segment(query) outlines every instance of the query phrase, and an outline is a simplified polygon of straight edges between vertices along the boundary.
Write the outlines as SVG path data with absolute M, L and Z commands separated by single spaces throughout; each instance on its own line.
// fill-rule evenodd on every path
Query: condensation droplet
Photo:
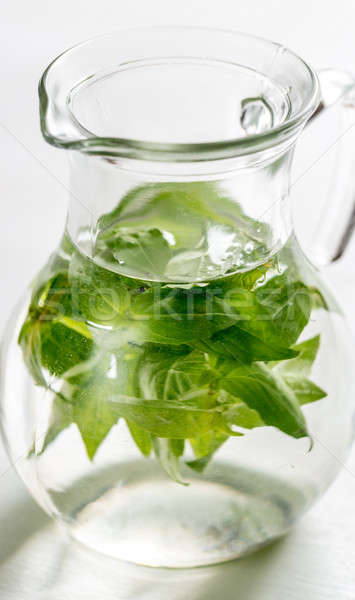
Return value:
M 249 254 L 253 251 L 255 247 L 253 242 L 251 241 L 250 241 L 246 243 L 244 250 L 247 254 Z

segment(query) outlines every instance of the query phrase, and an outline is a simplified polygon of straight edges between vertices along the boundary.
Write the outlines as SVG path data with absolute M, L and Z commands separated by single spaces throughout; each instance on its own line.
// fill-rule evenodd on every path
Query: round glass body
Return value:
M 342 316 L 292 238 L 265 266 L 210 282 L 207 286 L 167 287 L 126 279 L 102 268 L 80 253 L 67 238 L 40 274 L 31 297 L 22 302 L 9 325 L 3 363 L 2 425 L 11 458 L 33 496 L 48 513 L 66 525 L 73 537 L 105 554 L 147 565 L 187 568 L 236 558 L 284 534 L 325 490 L 338 472 L 348 452 L 352 436 L 351 370 L 346 349 L 346 332 Z M 277 344 L 277 340 L 293 340 L 294 357 Z M 229 303 L 222 318 L 232 322 L 219 322 L 221 302 Z

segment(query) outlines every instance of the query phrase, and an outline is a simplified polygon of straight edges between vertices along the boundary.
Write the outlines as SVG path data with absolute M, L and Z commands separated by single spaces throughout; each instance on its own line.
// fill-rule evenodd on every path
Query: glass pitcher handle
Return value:
M 346 72 L 330 69 L 324 69 L 318 73 L 321 89 L 322 99 L 317 110 L 312 117 L 311 121 L 319 116 L 327 108 L 337 103 L 341 112 L 342 132 L 336 141 L 337 147 L 337 156 L 334 166 L 324 214 L 320 222 L 311 256 L 312 261 L 320 267 L 333 263 L 341 257 L 347 247 L 355 228 L 355 77 Z

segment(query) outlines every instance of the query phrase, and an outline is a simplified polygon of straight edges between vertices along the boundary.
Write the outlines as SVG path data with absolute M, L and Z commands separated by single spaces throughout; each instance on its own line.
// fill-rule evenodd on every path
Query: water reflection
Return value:
M 31 598 L 50 600 L 61 600 L 68 598 L 91 600 L 126 600 L 130 599 L 151 600 L 215 600 L 219 598 L 226 600 L 238 599 L 253 600 L 264 598 L 265 585 L 270 570 L 276 569 L 284 542 L 279 542 L 244 559 L 217 566 L 183 570 L 156 569 L 132 565 L 101 556 L 72 541 L 36 507 L 30 498 L 23 493 L 20 500 L 14 504 L 6 519 L 0 519 L 3 554 L 0 588 L 6 598 Z

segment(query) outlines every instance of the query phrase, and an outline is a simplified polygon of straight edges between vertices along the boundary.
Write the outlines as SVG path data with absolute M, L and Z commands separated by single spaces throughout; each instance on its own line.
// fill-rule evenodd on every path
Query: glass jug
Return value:
M 351 340 L 340 309 L 299 247 L 293 232 L 288 201 L 291 163 L 296 140 L 311 115 L 339 98 L 346 113 L 353 90 L 352 77 L 330 71 L 324 74 L 326 92 L 321 105 L 318 78 L 306 63 L 282 46 L 243 34 L 205 29 L 168 27 L 122 31 L 89 41 L 63 53 L 46 69 L 39 86 L 42 134 L 50 144 L 67 150 L 70 162 L 70 203 L 66 229 L 60 245 L 39 273 L 8 326 L 3 348 L 1 410 L 3 435 L 11 459 L 34 499 L 81 543 L 114 557 L 150 566 L 187 567 L 216 563 L 241 556 L 283 535 L 323 493 L 338 473 L 352 442 L 353 389 Z M 349 153 L 345 152 L 339 168 L 341 179 L 329 220 L 320 230 L 319 255 L 329 261 L 341 253 L 351 232 L 352 189 L 349 176 Z

